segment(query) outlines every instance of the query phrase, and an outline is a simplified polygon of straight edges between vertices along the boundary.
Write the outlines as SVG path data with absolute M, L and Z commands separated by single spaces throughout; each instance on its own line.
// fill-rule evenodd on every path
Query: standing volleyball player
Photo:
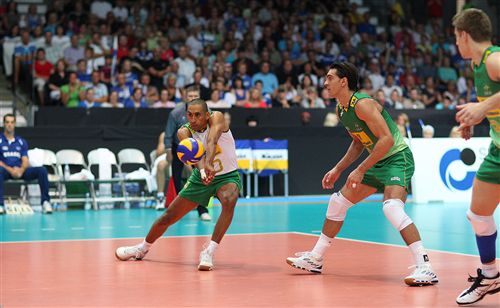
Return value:
M 167 229 L 199 204 L 207 207 L 210 198 L 215 195 L 221 203 L 222 210 L 217 222 L 209 246 L 200 253 L 200 262 L 198 266 L 198 270 L 211 270 L 213 266 L 213 256 L 232 220 L 236 203 L 242 186 L 237 168 L 237 159 L 234 139 L 222 113 L 217 111 L 209 112 L 205 101 L 197 98 L 187 103 L 187 115 L 188 123 L 181 127 L 177 134 L 180 140 L 192 137 L 202 142 L 206 150 L 206 154 L 193 171 L 186 184 L 165 212 L 155 221 L 143 242 L 134 246 L 120 247 L 116 250 L 116 257 L 124 261 L 133 259 L 140 260 L 144 257 L 152 245 Z
M 463 58 L 472 60 L 476 92 L 480 103 L 468 104 L 460 107 L 457 116 L 464 139 L 470 138 L 470 130 L 471 126 L 479 123 L 486 116 L 490 123 L 490 135 L 492 139 L 488 153 L 476 174 L 473 185 L 472 198 L 470 208 L 467 212 L 467 217 L 470 222 L 475 233 L 482 268 L 477 269 L 477 277 L 470 277 L 471 286 L 460 294 L 456 300 L 458 305 L 465 305 L 475 303 L 488 294 L 500 293 L 500 275 L 496 263 L 496 247 L 497 229 L 493 215 L 500 201 L 500 47 L 491 45 L 492 27 L 489 17 L 482 11 L 477 9 L 468 9 L 457 14 L 453 19 L 453 25 L 455 29 L 456 43 Z
M 322 181 L 323 188 L 331 189 L 343 171 L 357 159 L 365 148 L 369 153 L 368 157 L 356 167 L 349 175 L 346 183 L 342 189 L 331 196 L 328 206 L 326 216 L 321 235 L 312 251 L 297 253 L 295 257 L 287 258 L 287 263 L 297 268 L 317 273 L 322 273 L 323 256 L 333 239 L 340 230 L 349 208 L 376 192 L 381 190 L 384 194 L 383 200 L 383 212 L 392 225 L 399 231 L 405 242 L 409 247 L 417 267 L 412 274 L 404 279 L 405 283 L 411 286 L 431 285 L 437 283 L 438 279 L 432 268 L 416 227 L 404 210 L 408 186 L 414 171 L 414 163 L 412 153 L 400 134 L 396 125 L 389 115 L 377 101 L 365 94 L 356 91 L 358 83 L 358 73 L 355 66 L 347 62 L 333 64 L 330 68 L 325 79 L 324 86 L 328 91 L 330 97 L 338 99 L 337 113 L 342 123 L 347 129 L 353 140 L 345 155 L 330 171 L 326 173 Z

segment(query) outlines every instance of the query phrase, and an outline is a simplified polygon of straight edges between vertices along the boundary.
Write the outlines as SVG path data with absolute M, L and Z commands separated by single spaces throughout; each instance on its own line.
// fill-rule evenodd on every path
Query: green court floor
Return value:
M 96 211 L 71 210 L 50 215 L 35 214 L 22 216 L 4 215 L 0 217 L 2 242 L 100 239 L 105 238 L 140 238 L 146 235 L 152 222 L 161 214 L 153 209 L 116 209 Z M 228 231 L 231 234 L 252 233 L 299 232 L 319 234 L 324 219 L 328 196 L 310 197 L 240 199 L 232 224 Z M 409 203 L 406 208 L 409 215 L 418 226 L 426 247 L 430 249 L 459 253 L 477 255 L 475 239 L 465 215 L 468 203 L 455 203 L 415 204 Z M 347 218 L 339 237 L 386 244 L 404 245 L 399 235 L 385 218 L 381 209 L 381 202 L 374 200 L 358 204 L 348 212 Z M 220 211 L 220 206 L 216 205 L 210 209 L 213 222 L 201 222 L 194 210 L 166 232 L 165 236 L 179 236 L 210 235 Z M 494 218 L 500 223 L 500 214 L 498 210 Z M 500 245 L 497 245 L 497 255 L 500 255 Z

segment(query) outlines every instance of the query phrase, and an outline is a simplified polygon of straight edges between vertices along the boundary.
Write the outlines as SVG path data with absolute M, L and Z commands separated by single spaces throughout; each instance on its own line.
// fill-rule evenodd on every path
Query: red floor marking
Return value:
M 136 244 L 137 240 L 108 240 L 19 243 L 1 244 L 1 270 L 0 303 L 6 307 L 15 306 L 83 306 L 92 307 L 159 306 L 163 307 L 198 306 L 214 307 L 259 306 L 275 307 L 279 306 L 392 307 L 456 307 L 455 299 L 459 292 L 468 286 L 466 279 L 467 272 L 473 273 L 478 262 L 476 257 L 436 252 L 430 252 L 430 258 L 440 278 L 440 284 L 431 287 L 413 288 L 405 286 L 402 280 L 411 271 L 406 268 L 412 263 L 409 251 L 405 248 L 341 240 L 334 242 L 325 259 L 324 274 L 320 275 L 309 274 L 290 267 L 285 262 L 285 258 L 295 252 L 310 249 L 317 239 L 313 237 L 292 233 L 237 236 L 228 236 L 223 240 L 215 259 L 216 269 L 211 272 L 198 272 L 196 268 L 200 249 L 207 238 L 197 237 L 182 237 L 161 239 L 155 245 L 144 261 L 118 262 L 113 255 L 116 246 Z M 485 298 L 481 303 L 481 307 L 498 307 L 500 295 L 493 295 Z

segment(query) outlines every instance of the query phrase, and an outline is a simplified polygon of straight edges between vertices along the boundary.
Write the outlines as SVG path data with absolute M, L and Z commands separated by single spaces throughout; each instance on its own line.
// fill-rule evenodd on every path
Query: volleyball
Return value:
M 178 146 L 177 151 L 177 155 L 179 159 L 185 164 L 190 165 L 195 164 L 200 161 L 204 154 L 205 154 L 205 150 L 203 144 L 199 141 L 193 138 L 186 138 L 181 141 Z

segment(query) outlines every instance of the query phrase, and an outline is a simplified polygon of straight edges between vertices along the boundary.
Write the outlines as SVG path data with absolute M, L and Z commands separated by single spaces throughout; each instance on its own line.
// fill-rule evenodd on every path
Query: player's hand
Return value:
M 215 176 L 215 171 L 213 166 L 209 164 L 206 164 L 204 168 L 200 170 L 201 176 L 202 176 L 202 180 L 205 185 L 209 185 Z
M 13 167 L 13 169 L 12 174 L 11 174 L 13 178 L 17 179 L 21 178 L 23 174 L 23 170 L 21 168 L 17 167 Z
M 331 189 L 333 188 L 335 183 L 338 179 L 341 173 L 334 167 L 334 168 L 327 172 L 324 176 L 322 180 L 322 185 L 323 189 Z
M 456 115 L 456 120 L 462 125 L 468 126 L 472 126 L 480 123 L 486 116 L 487 110 L 484 110 L 484 104 L 478 103 L 468 103 L 463 105 L 459 105 L 456 107 L 458 111 Z
M 472 128 L 471 126 L 467 126 L 463 124 L 461 124 L 458 130 L 459 130 L 460 133 L 462 138 L 466 140 L 470 139 L 472 136 Z
M 351 172 L 348 177 L 346 182 L 346 186 L 349 188 L 356 188 L 361 182 L 364 176 L 364 173 L 357 168 Z

